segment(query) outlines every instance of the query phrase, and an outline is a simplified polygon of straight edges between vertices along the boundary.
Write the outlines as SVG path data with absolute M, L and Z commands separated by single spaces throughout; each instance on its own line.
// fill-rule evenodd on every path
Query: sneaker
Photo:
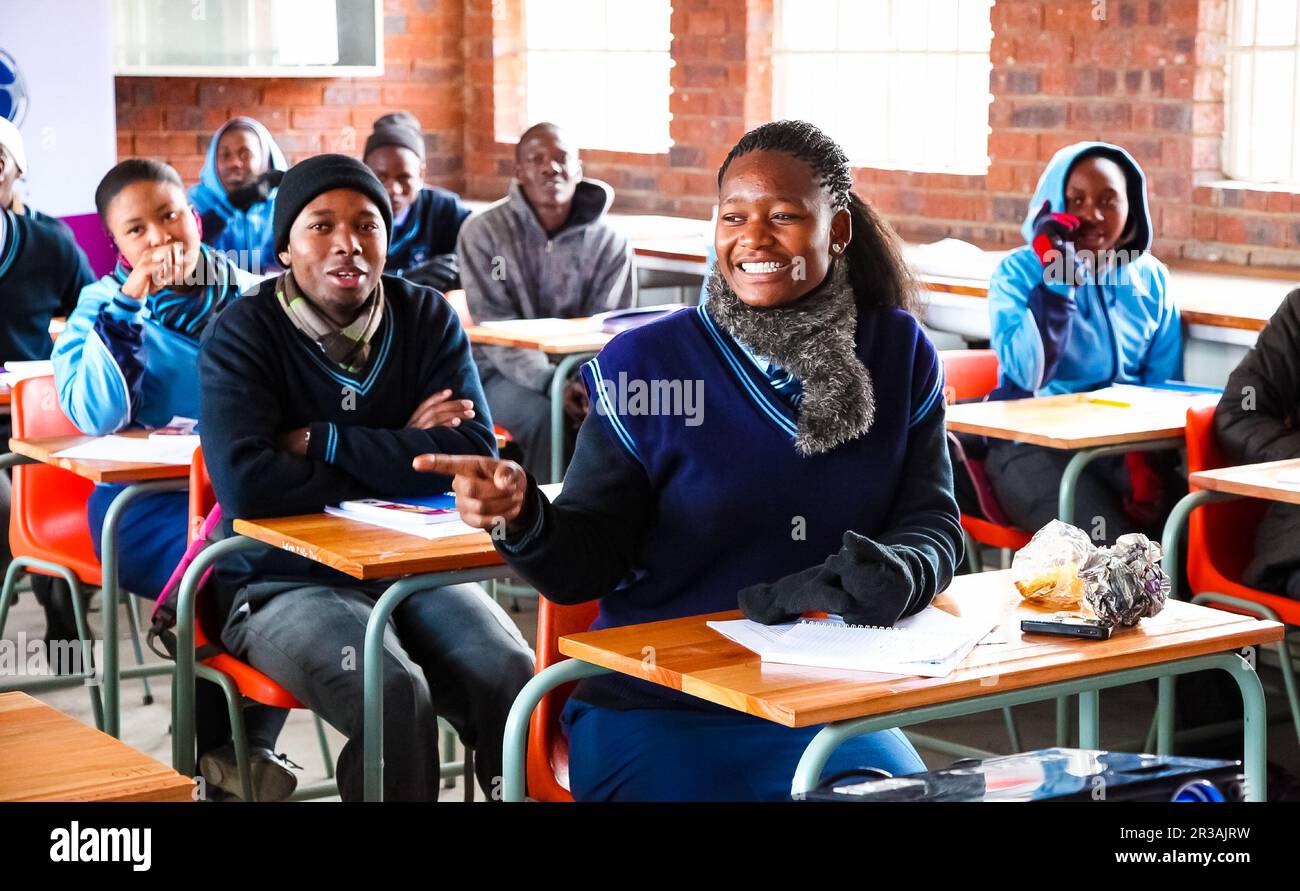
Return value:
M 292 769 L 302 769 L 283 755 L 278 755 L 265 748 L 253 747 L 250 751 L 253 791 L 257 802 L 272 802 L 287 800 L 297 788 L 297 778 Z M 228 743 L 201 756 L 199 763 L 200 773 L 210 785 L 242 801 L 242 784 L 232 741 Z

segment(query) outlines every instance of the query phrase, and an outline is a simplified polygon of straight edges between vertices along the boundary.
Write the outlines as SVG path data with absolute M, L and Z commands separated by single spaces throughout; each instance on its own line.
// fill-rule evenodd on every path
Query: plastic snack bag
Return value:
M 1083 607 L 1085 590 L 1078 571 L 1097 550 L 1085 533 L 1076 527 L 1054 519 L 1036 532 L 1028 544 L 1016 553 L 1012 561 L 1016 588 L 1024 599 L 1031 603 L 1059 610 L 1078 610 Z
M 1159 564 L 1163 553 L 1160 546 L 1138 532 L 1120 536 L 1112 547 L 1096 550 L 1078 571 L 1083 583 L 1086 601 L 1098 618 L 1111 625 L 1134 626 L 1142 618 L 1156 615 L 1163 609 L 1171 588 L 1170 580 Z

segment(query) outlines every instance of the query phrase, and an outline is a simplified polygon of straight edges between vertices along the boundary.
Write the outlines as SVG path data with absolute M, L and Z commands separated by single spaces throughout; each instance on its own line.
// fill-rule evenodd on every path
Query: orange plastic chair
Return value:
M 946 402 L 983 398 L 998 385 L 998 361 L 994 350 L 946 350 L 939 353 L 944 369 Z M 1018 550 L 1030 542 L 1030 534 L 1011 525 L 977 517 L 963 515 L 960 522 L 967 537 L 967 553 L 973 569 L 979 571 L 981 564 L 975 543 L 1001 549 L 1005 552 Z
M 544 696 L 531 716 L 526 763 L 528 796 L 535 800 L 557 802 L 574 801 L 569 789 L 569 756 L 567 739 L 560 726 L 560 715 L 575 685 L 571 683 L 555 688 Z M 536 668 L 538 672 L 566 658 L 559 653 L 558 641 L 561 636 L 587 630 L 595 619 L 598 611 L 598 601 L 569 606 L 555 604 L 543 596 L 538 599 L 539 605 L 537 631 Z
M 243 708 L 243 699 L 278 708 L 299 709 L 306 707 L 270 677 L 225 651 L 198 660 L 200 665 L 229 679 L 240 698 L 233 697 L 226 686 L 210 675 L 208 679 L 218 683 L 226 695 L 232 728 L 243 728 L 243 723 L 237 717 L 237 710 Z M 189 510 L 190 520 L 188 538 L 191 543 L 197 539 L 206 516 L 217 503 L 200 447 L 195 452 L 191 463 L 189 493 Z M 202 589 L 195 610 L 194 648 L 201 653 L 206 648 L 220 649 L 204 626 L 209 622 L 214 629 L 217 623 L 205 605 Z M 244 801 L 254 801 L 254 795 L 251 785 L 252 770 L 248 760 L 248 743 L 246 735 L 237 741 L 235 748 Z M 314 715 L 327 777 L 334 779 L 334 763 L 321 719 Z M 298 797 L 314 797 L 337 794 L 328 784 L 311 794 Z M 195 667 L 201 677 L 204 669 Z
M 1269 503 L 1257 499 L 1233 498 L 1206 503 L 1193 510 L 1188 519 L 1187 562 L 1187 590 L 1193 594 L 1192 602 L 1234 612 L 1282 622 L 1288 625 L 1300 625 L 1300 601 L 1252 588 L 1239 581 L 1255 549 L 1255 534 Z M 1233 462 L 1220 450 L 1213 427 L 1214 405 L 1188 410 L 1185 432 L 1189 473 L 1232 466 Z M 1278 644 L 1282 674 L 1296 733 L 1300 740 L 1300 701 L 1288 643 L 1284 637 Z
M 101 566 L 95 554 L 87 517 L 87 502 L 95 484 L 63 469 L 43 464 L 16 465 L 12 471 L 10 544 L 13 560 L 0 593 L 0 634 L 2 630 L 20 570 L 63 579 L 69 584 L 75 620 L 84 657 L 89 658 L 91 640 L 84 612 L 83 587 L 99 587 L 102 583 Z M 54 378 L 47 376 L 20 380 L 14 387 L 11 400 L 12 435 L 18 439 L 75 435 L 81 433 L 60 410 Z M 89 687 L 96 728 L 104 727 L 102 705 L 98 685 Z M 139 624 L 133 606 L 129 604 L 133 625 Z M 137 658 L 142 659 L 136 627 Z

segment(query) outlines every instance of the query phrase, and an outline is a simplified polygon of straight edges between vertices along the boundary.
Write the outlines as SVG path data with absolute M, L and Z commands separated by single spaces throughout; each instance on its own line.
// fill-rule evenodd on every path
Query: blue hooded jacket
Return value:
M 278 188 L 271 190 L 267 199 L 241 210 L 232 205 L 217 176 L 216 165 L 217 146 L 223 134 L 230 128 L 237 125 L 251 129 L 257 134 L 266 152 L 266 169 L 284 172 L 288 167 L 284 155 L 267 129 L 259 122 L 249 117 L 234 117 L 217 130 L 211 139 L 200 175 L 200 183 L 189 191 L 190 201 L 205 220 L 204 242 L 253 273 L 266 273 L 280 268 L 275 254 L 272 234 L 274 199 Z M 212 226 L 214 216 L 218 226 Z M 260 265 L 253 269 L 254 261 Z
M 1081 142 L 1061 149 L 1053 156 L 1039 180 L 1022 227 L 1026 242 L 1033 242 L 1034 219 L 1046 201 L 1054 212 L 1065 212 L 1065 187 L 1071 167 L 1084 155 L 1108 157 L 1120 165 L 1128 181 L 1130 223 L 1115 250 L 1138 253 L 1135 257 L 1103 272 L 1099 282 L 1091 271 L 1084 271 L 1080 285 L 1045 284 L 1043 265 L 1030 244 L 1010 252 L 991 277 L 988 295 L 993 347 L 1000 363 L 1000 382 L 992 398 L 1012 398 L 1088 391 L 1116 383 L 1153 385 L 1182 378 L 1183 352 L 1179 312 L 1168 293 L 1168 268 L 1151 254 L 1152 230 L 1144 173 L 1129 153 L 1120 147 L 1100 142 Z

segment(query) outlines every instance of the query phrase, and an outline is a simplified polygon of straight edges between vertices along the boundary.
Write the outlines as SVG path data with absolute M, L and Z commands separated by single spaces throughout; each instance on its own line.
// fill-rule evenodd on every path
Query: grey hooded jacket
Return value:
M 460 230 L 457 248 L 468 306 L 475 322 L 555 317 L 560 318 L 582 317 L 632 305 L 635 287 L 630 243 L 604 219 L 615 194 L 607 183 L 585 178 L 578 183 L 569 220 L 561 230 L 549 236 L 543 229 L 516 180 L 511 182 L 507 196 L 467 220 Z M 474 354 L 484 377 L 495 371 L 523 387 L 544 392 L 552 379 L 553 367 L 542 352 L 512 347 L 475 347 Z

